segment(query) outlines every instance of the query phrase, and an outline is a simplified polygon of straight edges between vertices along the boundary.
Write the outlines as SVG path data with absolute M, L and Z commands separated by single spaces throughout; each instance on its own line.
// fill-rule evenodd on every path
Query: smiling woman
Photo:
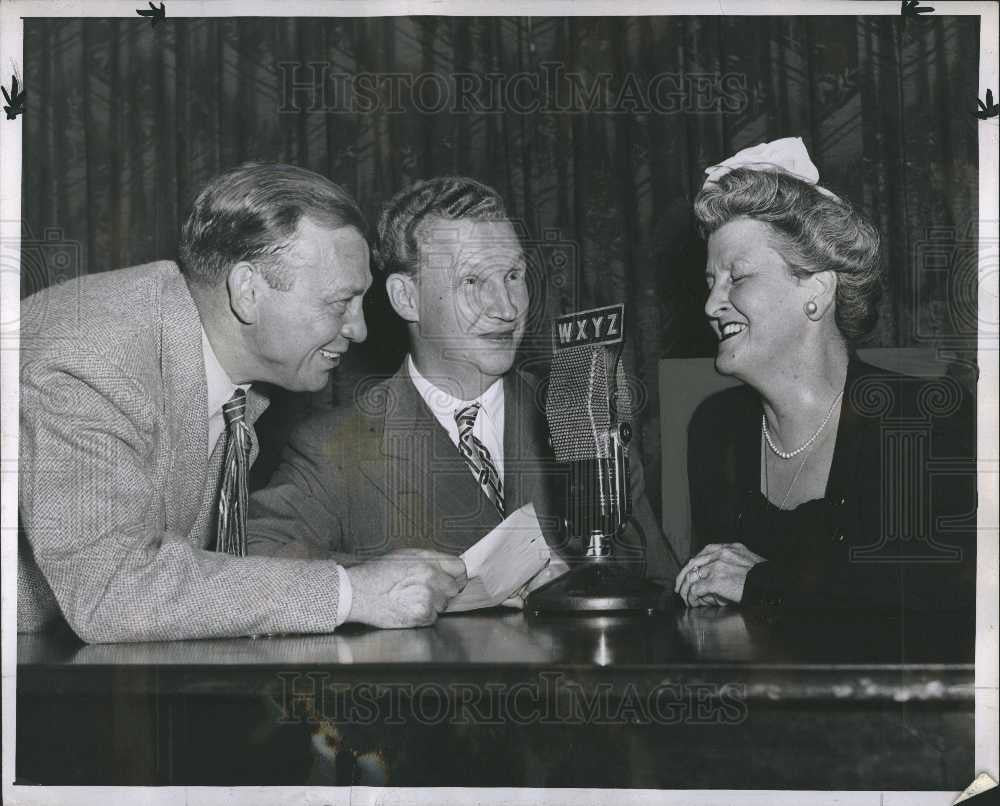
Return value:
M 695 201 L 695 213 L 708 242 L 706 315 L 719 341 L 715 368 L 745 384 L 712 397 L 698 409 L 688 430 L 694 555 L 677 577 L 676 589 L 689 606 L 737 603 L 812 606 L 899 606 L 938 609 L 970 603 L 975 579 L 975 528 L 964 516 L 975 511 L 975 458 L 972 407 L 959 383 L 921 381 L 870 367 L 856 358 L 853 345 L 874 327 L 880 286 L 879 235 L 851 205 L 817 184 L 818 174 L 798 137 L 752 148 L 708 170 L 709 179 Z M 902 484 L 914 471 L 923 482 L 931 458 L 947 457 L 960 471 L 908 495 Z M 903 455 L 887 440 L 905 423 L 900 439 L 922 443 L 922 453 Z M 935 530 L 943 515 L 962 525 L 942 536 Z M 935 394 L 949 399 L 946 406 L 926 405 Z M 886 400 L 884 406 L 872 406 L 874 389 Z

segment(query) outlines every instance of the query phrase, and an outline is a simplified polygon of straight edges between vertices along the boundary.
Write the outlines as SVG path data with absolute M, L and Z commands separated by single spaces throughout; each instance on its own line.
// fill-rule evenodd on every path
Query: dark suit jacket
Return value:
M 250 553 L 298 557 L 334 557 L 348 564 L 401 548 L 429 548 L 454 554 L 462 553 L 501 521 L 446 433 L 415 389 L 404 364 L 394 376 L 356 395 L 355 406 L 325 411 L 306 420 L 294 431 L 269 485 L 252 496 L 247 530 Z M 533 378 L 516 370 L 505 376 L 504 490 L 507 513 L 533 501 L 548 542 L 565 556 L 579 549 L 566 541 L 560 531 L 567 480 L 551 455 L 546 424 Z M 678 572 L 643 490 L 642 468 L 635 462 L 632 469 L 633 517 L 619 550 L 637 563 L 641 561 L 641 545 L 646 544 L 646 574 L 670 582 Z M 630 455 L 640 455 L 634 446 Z
M 830 518 L 802 537 L 806 545 L 796 548 L 796 559 L 772 555 L 748 573 L 743 603 L 946 610 L 974 603 L 976 540 L 976 451 L 974 407 L 962 385 L 954 377 L 915 378 L 879 369 L 853 358 L 849 365 L 836 443 L 825 496 Z M 739 542 L 743 514 L 760 494 L 760 427 L 762 407 L 756 392 L 745 386 L 722 391 L 706 400 L 695 413 L 689 427 L 689 470 L 694 554 L 708 543 Z

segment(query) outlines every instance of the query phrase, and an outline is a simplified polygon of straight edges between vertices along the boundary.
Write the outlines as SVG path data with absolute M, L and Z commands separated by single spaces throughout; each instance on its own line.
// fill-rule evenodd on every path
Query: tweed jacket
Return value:
M 390 379 L 358 390 L 354 404 L 314 414 L 295 429 L 269 485 L 251 496 L 248 544 L 250 553 L 300 557 L 335 557 L 347 564 L 400 548 L 427 548 L 454 554 L 461 553 L 499 523 L 499 514 L 484 494 L 456 448 L 413 385 L 404 363 Z M 560 527 L 565 510 L 567 477 L 554 462 L 535 380 L 516 369 L 504 377 L 504 497 L 508 514 L 528 502 L 533 502 L 548 543 L 566 557 L 580 550 L 562 536 Z M 653 578 L 672 582 L 677 570 L 644 492 L 642 466 L 632 463 L 633 516 L 617 551 Z
M 214 552 L 216 511 L 224 437 L 208 457 L 207 393 L 199 314 L 178 267 L 169 261 L 92 275 L 39 292 L 22 302 L 19 478 L 18 630 L 38 630 L 61 612 L 77 635 L 87 642 L 139 641 L 333 630 L 337 621 L 338 573 L 336 563 L 233 557 Z M 247 421 L 252 424 L 268 404 L 253 388 L 248 395 Z
M 813 512 L 779 556 L 767 556 L 746 575 L 743 604 L 922 610 L 950 610 L 974 605 L 976 577 L 976 453 L 974 401 L 955 377 L 916 378 L 880 369 L 852 357 L 849 364 L 833 458 L 824 498 L 804 505 Z M 754 390 L 741 385 L 709 397 L 695 413 L 689 427 L 689 473 L 693 523 L 692 554 L 710 543 L 742 542 L 759 553 L 756 541 L 774 542 L 764 519 L 753 517 L 761 504 L 761 402 Z M 770 518 L 782 517 L 787 526 L 789 513 L 779 512 Z

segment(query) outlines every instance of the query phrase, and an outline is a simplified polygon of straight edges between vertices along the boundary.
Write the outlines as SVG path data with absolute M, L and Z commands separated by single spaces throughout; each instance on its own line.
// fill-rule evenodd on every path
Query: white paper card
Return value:
M 445 612 L 457 612 L 499 605 L 513 595 L 549 564 L 551 554 L 537 519 L 533 504 L 529 503 L 517 510 L 479 541 L 461 555 L 466 566 L 469 583 L 445 608 Z

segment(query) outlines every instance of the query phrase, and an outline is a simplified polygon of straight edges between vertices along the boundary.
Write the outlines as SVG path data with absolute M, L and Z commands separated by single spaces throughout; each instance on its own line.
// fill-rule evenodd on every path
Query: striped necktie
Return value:
M 226 433 L 227 440 L 223 465 L 223 473 L 219 499 L 217 529 L 217 551 L 241 556 L 246 556 L 246 517 L 248 506 L 248 475 L 251 444 L 251 430 L 245 420 L 246 392 L 238 388 L 230 400 L 223 405 L 223 413 L 227 428 Z
M 459 436 L 458 445 L 460 452 L 485 493 L 496 507 L 501 517 L 505 517 L 505 512 L 502 481 L 488 449 L 472 432 L 480 407 L 480 403 L 474 403 L 455 413 Z

